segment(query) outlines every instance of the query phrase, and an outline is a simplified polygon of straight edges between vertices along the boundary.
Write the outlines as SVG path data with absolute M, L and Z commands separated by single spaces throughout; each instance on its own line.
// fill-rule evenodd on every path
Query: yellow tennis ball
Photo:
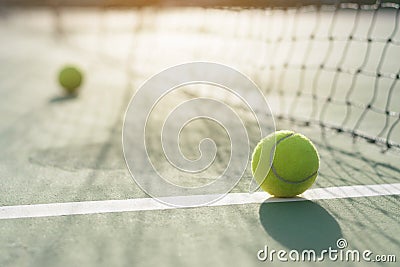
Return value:
M 81 85 L 83 80 L 83 76 L 82 73 L 77 67 L 73 66 L 65 66 L 60 70 L 58 78 L 61 85 L 66 91 L 67 93 L 72 94 L 76 93 Z
M 277 197 L 292 197 L 300 194 L 307 190 L 314 182 L 318 174 L 319 164 L 319 156 L 315 147 L 309 139 L 303 135 L 292 131 L 278 131 L 269 135 L 260 141 L 253 152 L 252 161 L 252 172 L 255 179 L 263 190 Z

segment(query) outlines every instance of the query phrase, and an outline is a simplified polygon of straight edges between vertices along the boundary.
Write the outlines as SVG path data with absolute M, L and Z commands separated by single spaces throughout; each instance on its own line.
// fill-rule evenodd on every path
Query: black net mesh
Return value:
M 138 1 L 133 3 L 122 1 L 84 1 L 79 3 L 72 1 L 30 1 L 29 5 L 50 5 L 54 17 L 53 30 L 63 43 L 79 48 L 77 37 L 93 33 L 93 28 L 99 36 L 98 55 L 110 65 L 121 68 L 132 79 L 144 79 L 168 66 L 194 60 L 210 60 L 230 65 L 243 72 L 255 81 L 268 98 L 276 118 L 306 125 L 318 125 L 344 133 L 381 145 L 386 149 L 400 148 L 400 45 L 399 14 L 400 6 L 398 1 L 353 1 L 346 3 L 339 1 L 225 1 L 207 2 L 154 1 L 148 2 Z M 84 22 L 77 22 L 70 14 L 77 11 L 64 5 L 98 6 L 94 12 L 96 19 L 89 18 L 91 27 L 86 27 Z M 118 57 L 114 48 L 107 49 L 107 42 L 123 34 L 132 36 L 133 43 L 123 56 Z M 113 19 L 115 12 L 129 18 L 118 24 Z M 3 7 L 19 4 L 24 5 L 25 1 L 4 1 Z M 123 11 L 106 8 L 111 6 L 134 6 Z M 130 84 L 130 88 L 134 89 L 137 84 Z M 120 63 L 130 59 L 127 65 Z

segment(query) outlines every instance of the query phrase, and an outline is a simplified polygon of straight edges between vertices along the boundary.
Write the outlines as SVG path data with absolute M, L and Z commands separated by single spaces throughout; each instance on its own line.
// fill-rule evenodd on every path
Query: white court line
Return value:
M 139 199 L 115 200 L 95 201 L 73 202 L 9 206 L 0 207 L 0 219 L 28 218 L 58 216 L 121 212 L 157 210 L 177 209 L 177 207 L 168 206 L 157 201 L 151 198 L 141 198 Z M 220 200 L 205 206 L 215 206 L 236 205 L 269 202 L 281 202 L 311 200 L 332 199 L 364 197 L 392 195 L 400 195 L 400 182 L 393 184 L 363 185 L 334 187 L 311 189 L 302 194 L 302 198 L 273 198 L 268 194 L 263 192 L 249 193 L 230 193 Z M 180 196 L 179 198 L 190 200 L 200 196 Z

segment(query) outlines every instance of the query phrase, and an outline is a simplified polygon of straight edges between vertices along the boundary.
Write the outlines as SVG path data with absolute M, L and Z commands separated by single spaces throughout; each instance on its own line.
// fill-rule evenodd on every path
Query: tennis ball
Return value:
M 65 66 L 60 70 L 58 78 L 61 85 L 65 90 L 68 94 L 73 94 L 77 92 L 82 82 L 83 78 L 82 72 L 76 67 L 72 66 Z
M 292 197 L 300 194 L 307 190 L 314 182 L 318 174 L 319 162 L 319 158 L 317 150 L 309 139 L 303 135 L 292 131 L 278 131 L 269 135 L 260 141 L 253 152 L 252 159 L 252 172 L 255 179 L 263 190 L 277 197 Z

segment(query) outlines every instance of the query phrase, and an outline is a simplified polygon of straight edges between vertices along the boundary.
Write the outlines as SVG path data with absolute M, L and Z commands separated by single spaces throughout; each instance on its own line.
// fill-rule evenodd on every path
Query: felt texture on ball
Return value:
M 82 72 L 76 67 L 72 66 L 67 66 L 63 68 L 62 68 L 60 72 L 59 73 L 59 82 L 64 89 L 65 89 L 67 93 L 72 94 L 76 93 L 80 86 L 81 86 L 83 78 Z
M 292 197 L 300 194 L 307 190 L 314 182 L 317 178 L 319 166 L 319 155 L 314 145 L 308 138 L 301 134 L 290 131 L 278 131 L 269 135 L 260 141 L 253 152 L 252 161 L 252 172 L 255 179 L 262 189 L 272 195 L 278 197 Z

